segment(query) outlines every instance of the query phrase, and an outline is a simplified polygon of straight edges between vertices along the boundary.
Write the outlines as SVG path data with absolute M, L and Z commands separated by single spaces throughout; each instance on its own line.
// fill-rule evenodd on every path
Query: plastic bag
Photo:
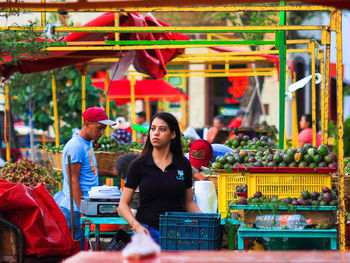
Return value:
M 35 255 L 39 257 L 44 256 L 66 256 L 71 255 L 79 249 L 79 244 L 73 242 L 65 217 L 57 205 L 55 201 L 42 184 L 33 189 L 22 184 L 16 183 L 8 183 L 0 180 L 0 216 L 17 225 L 23 232 L 25 239 L 25 255 Z
M 195 181 L 194 187 L 195 201 L 200 210 L 204 213 L 216 213 L 217 211 L 218 204 L 218 200 L 215 188 L 213 182 L 209 181 Z
M 142 258 L 155 256 L 159 254 L 161 250 L 160 246 L 152 239 L 152 237 L 144 233 L 135 233 L 131 238 L 131 243 L 130 243 L 122 250 L 122 254 L 123 258 L 130 259 L 138 259 Z

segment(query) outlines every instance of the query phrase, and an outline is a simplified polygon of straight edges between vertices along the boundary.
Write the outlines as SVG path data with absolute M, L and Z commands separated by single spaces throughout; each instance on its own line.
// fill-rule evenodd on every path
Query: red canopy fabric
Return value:
M 48 56 L 44 56 L 32 59 L 21 59 L 17 65 L 11 65 L 0 62 L 0 75 L 7 79 L 12 73 L 19 72 L 24 74 L 44 71 L 76 64 L 80 63 L 84 63 L 90 60 L 94 57 L 117 57 L 121 55 L 121 51 L 110 51 L 103 50 L 99 51 L 50 51 Z M 163 49 L 161 50 L 137 50 L 134 62 L 135 69 L 139 71 L 155 78 L 162 78 L 166 73 L 165 64 L 183 52 L 183 49 Z M 183 34 L 179 33 L 120 33 L 120 40 L 189 40 L 189 38 Z M 119 16 L 119 24 L 122 26 L 170 26 L 162 22 L 151 17 L 140 15 L 136 13 L 128 13 L 128 16 L 122 15 Z M 109 40 L 114 40 L 114 33 L 70 33 L 62 40 L 67 41 L 104 41 L 105 37 Z M 103 14 L 83 25 L 83 27 L 114 26 L 114 12 L 109 12 Z M 11 58 L 6 54 L 2 54 L 0 50 L 0 53 L 6 62 Z M 73 56 L 79 58 L 68 58 L 64 56 Z M 38 38 L 37 41 L 43 41 L 43 38 Z
M 183 99 L 188 100 L 187 95 L 182 92 L 165 81 L 161 79 L 144 79 L 142 80 L 137 80 L 135 86 L 135 100 L 144 100 L 148 99 L 149 101 L 160 100 L 164 100 L 173 102 L 177 102 Z M 125 104 L 131 101 L 130 82 L 128 79 L 123 78 L 123 79 L 110 82 L 109 95 L 110 99 L 115 101 L 116 104 L 119 105 Z M 105 79 L 92 79 L 92 85 L 97 88 L 103 90 L 105 89 Z

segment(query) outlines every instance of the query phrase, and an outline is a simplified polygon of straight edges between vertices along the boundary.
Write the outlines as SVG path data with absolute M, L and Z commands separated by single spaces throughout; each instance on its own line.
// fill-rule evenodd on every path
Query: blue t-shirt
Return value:
M 81 163 L 81 168 L 79 180 L 80 186 L 82 191 L 83 197 L 87 197 L 89 192 L 93 186 L 98 186 L 98 174 L 96 158 L 95 157 L 92 146 L 92 142 L 87 141 L 78 134 L 74 134 L 72 138 L 68 141 L 63 150 L 62 158 L 63 170 L 63 197 L 59 205 L 70 210 L 70 192 L 68 183 L 68 179 L 66 165 L 68 165 L 68 155 L 72 156 L 71 157 L 71 164 L 77 163 Z M 74 207 L 74 211 L 79 211 L 78 207 L 73 199 Z

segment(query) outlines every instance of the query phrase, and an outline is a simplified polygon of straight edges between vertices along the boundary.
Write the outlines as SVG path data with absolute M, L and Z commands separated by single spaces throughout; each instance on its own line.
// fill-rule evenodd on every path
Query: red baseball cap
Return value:
M 82 115 L 84 120 L 84 121 L 93 122 L 98 122 L 105 125 L 111 125 L 109 126 L 115 125 L 115 122 L 109 120 L 105 112 L 102 108 L 96 107 L 92 107 L 85 110 Z
M 211 144 L 207 141 L 203 139 L 201 139 L 194 142 L 193 142 L 190 148 L 189 155 L 189 160 L 192 166 L 196 168 L 196 169 L 200 169 L 202 166 L 206 167 L 209 163 L 209 162 L 213 157 L 213 150 Z

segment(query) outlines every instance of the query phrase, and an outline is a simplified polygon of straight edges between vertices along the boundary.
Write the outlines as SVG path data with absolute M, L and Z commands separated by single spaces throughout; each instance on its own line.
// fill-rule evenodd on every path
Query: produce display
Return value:
M 191 141 L 189 137 L 183 136 L 182 135 L 181 140 L 183 147 L 183 151 L 184 153 L 188 153 L 190 149 Z
M 348 159 L 344 161 L 344 170 L 346 175 L 349 175 L 350 173 L 350 159 Z
M 228 140 L 225 142 L 225 145 L 233 149 L 246 150 L 263 150 L 275 148 L 277 147 L 275 141 L 266 136 L 262 136 L 259 138 L 255 137 L 251 140 L 250 140 L 248 135 L 239 135 L 233 140 L 232 141 Z
M 0 175 L 0 179 L 8 182 L 15 183 L 22 183 L 29 186 L 35 186 L 42 183 L 46 186 L 52 186 L 56 185 L 56 181 L 52 175 L 48 171 L 45 167 L 43 167 L 36 163 L 26 159 L 25 160 L 21 160 L 14 163 L 7 162 L 1 170 Z
M 305 144 L 302 148 L 298 149 L 294 148 L 279 150 L 274 150 L 270 149 L 254 151 L 241 150 L 237 149 L 230 153 L 225 154 L 225 156 L 218 156 L 212 166 L 213 169 L 222 169 L 231 170 L 232 167 L 238 167 L 242 165 L 246 167 L 303 167 L 301 168 L 310 167 L 315 168 L 320 167 L 337 168 L 337 156 L 333 153 L 329 153 L 327 146 L 321 145 L 317 148 L 309 144 Z
M 300 198 L 292 198 L 290 197 L 279 199 L 277 197 L 273 197 L 269 199 L 264 197 L 261 192 L 256 192 L 253 197 L 247 198 L 241 198 L 237 200 L 234 200 L 230 203 L 233 205 L 272 205 L 270 204 L 277 205 L 300 206 L 338 206 L 338 199 L 337 190 L 333 191 L 327 187 L 322 187 L 322 192 L 313 192 L 311 193 L 307 191 L 302 191 Z

